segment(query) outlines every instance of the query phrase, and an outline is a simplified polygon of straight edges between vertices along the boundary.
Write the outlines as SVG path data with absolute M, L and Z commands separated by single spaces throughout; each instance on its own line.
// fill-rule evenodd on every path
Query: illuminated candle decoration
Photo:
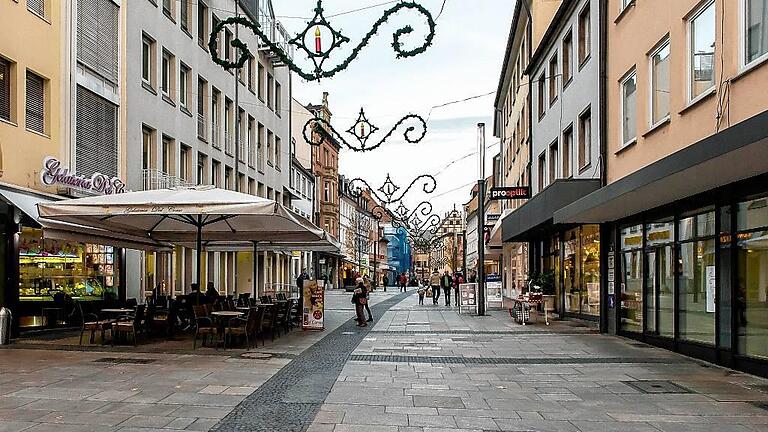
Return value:
M 315 32 L 315 50 L 317 54 L 322 54 L 322 48 L 321 31 L 319 26 L 317 26 Z

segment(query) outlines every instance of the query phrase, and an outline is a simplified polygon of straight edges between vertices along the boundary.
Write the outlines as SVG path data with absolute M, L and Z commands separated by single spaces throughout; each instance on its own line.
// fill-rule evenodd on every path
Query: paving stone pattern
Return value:
M 352 353 L 369 332 L 370 328 L 357 328 L 355 322 L 350 319 L 298 356 L 243 401 L 230 413 L 210 430 L 218 432 L 245 431 L 253 432 L 262 431 L 300 432 L 307 429 L 322 405 Z M 410 294 L 405 293 L 394 296 L 371 307 L 374 316 L 381 316 L 391 307 L 397 304 Z

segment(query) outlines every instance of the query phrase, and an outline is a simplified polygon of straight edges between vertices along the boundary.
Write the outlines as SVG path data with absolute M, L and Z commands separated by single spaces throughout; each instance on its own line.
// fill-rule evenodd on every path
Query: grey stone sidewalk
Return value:
M 310 432 L 335 431 L 390 432 L 575 431 L 667 432 L 692 431 L 732 432 L 768 431 L 768 407 L 758 401 L 768 401 L 768 388 L 766 380 L 704 364 L 663 350 L 615 337 L 600 335 L 586 328 L 564 324 L 521 326 L 513 323 L 505 312 L 495 312 L 489 317 L 469 317 L 446 307 L 418 306 L 415 297 L 410 297 L 388 311 L 353 353 L 353 361 L 348 362 L 310 428 Z

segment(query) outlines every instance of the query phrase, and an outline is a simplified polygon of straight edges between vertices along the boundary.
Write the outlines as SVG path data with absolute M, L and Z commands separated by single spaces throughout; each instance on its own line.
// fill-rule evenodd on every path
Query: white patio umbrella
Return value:
M 76 199 L 37 205 L 41 218 L 103 229 L 132 236 L 148 237 L 155 241 L 174 244 L 195 243 L 198 251 L 197 282 L 201 286 L 201 252 L 203 242 L 251 242 L 255 244 L 262 241 L 289 242 L 311 242 L 324 239 L 324 232 L 282 205 L 271 200 L 237 192 L 206 186 L 133 192 Z

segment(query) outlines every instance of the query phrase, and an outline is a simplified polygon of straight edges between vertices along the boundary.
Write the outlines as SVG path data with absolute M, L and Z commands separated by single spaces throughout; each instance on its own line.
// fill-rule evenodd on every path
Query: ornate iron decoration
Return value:
M 318 117 L 313 117 L 305 123 L 302 132 L 305 141 L 317 147 L 323 143 L 322 132 L 326 133 L 343 145 L 351 150 L 358 152 L 363 152 L 375 150 L 387 141 L 401 126 L 409 124 L 403 132 L 403 137 L 408 143 L 417 144 L 423 140 L 427 132 L 427 123 L 421 116 L 414 114 L 409 114 L 400 119 L 379 141 L 372 145 L 368 144 L 369 139 L 380 129 L 367 119 L 363 108 L 361 108 L 358 119 L 346 132 L 354 137 L 357 142 L 353 143 L 348 142 L 328 121 Z M 320 132 L 314 134 L 309 132 Z
M 364 188 L 368 190 L 378 202 L 380 206 L 386 207 L 394 204 L 401 203 L 405 197 L 417 183 L 421 185 L 422 191 L 427 194 L 433 193 L 437 186 L 436 178 L 431 175 L 424 174 L 417 177 L 400 193 L 398 193 L 402 188 L 395 184 L 392 180 L 389 174 L 387 174 L 386 180 L 378 189 L 374 189 L 365 179 L 357 178 L 350 180 L 350 186 L 353 191 L 352 194 L 357 197 L 361 195 Z
M 240 51 L 239 57 L 233 61 L 219 58 L 218 49 L 218 35 L 227 25 L 240 25 L 251 30 L 258 38 L 261 44 L 269 48 L 279 60 L 304 79 L 308 81 L 318 81 L 324 78 L 329 78 L 348 67 L 358 56 L 360 52 L 391 16 L 401 11 L 410 10 L 425 18 L 429 29 L 422 44 L 411 49 L 404 48 L 401 39 L 415 31 L 411 25 L 406 25 L 397 29 L 393 34 L 392 46 L 398 58 L 413 57 L 426 51 L 432 44 L 435 34 L 436 23 L 430 12 L 426 8 L 414 1 L 403 1 L 386 10 L 359 43 L 343 61 L 334 67 L 326 69 L 324 65 L 333 52 L 351 40 L 334 28 L 323 14 L 322 0 L 318 0 L 314 16 L 303 30 L 287 43 L 303 52 L 313 64 L 312 71 L 306 71 L 294 62 L 281 46 L 273 41 L 267 36 L 268 29 L 262 29 L 261 25 L 245 17 L 233 17 L 223 20 L 214 27 L 210 36 L 209 47 L 213 61 L 228 70 L 243 67 L 252 54 L 245 43 L 238 39 L 232 40 L 231 45 Z M 324 49 L 322 38 L 323 30 L 331 39 Z M 308 46 L 307 39 L 313 39 L 313 46 Z

